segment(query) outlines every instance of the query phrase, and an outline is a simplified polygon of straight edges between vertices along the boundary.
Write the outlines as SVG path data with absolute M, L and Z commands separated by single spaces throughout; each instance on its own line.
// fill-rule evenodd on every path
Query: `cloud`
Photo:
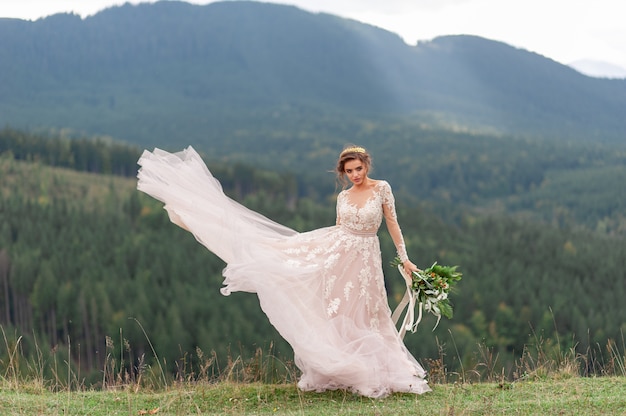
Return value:
M 466 3 L 470 3 L 475 0 L 388 0 L 384 1 L 376 0 L 286 0 L 284 3 L 290 4 L 311 11 L 331 11 L 338 14 L 345 15 L 365 14 L 372 15 L 395 15 L 408 12 L 439 10 L 451 6 L 455 6 Z
M 11 17 L 32 20 L 59 13 L 75 13 L 84 17 L 98 12 L 114 5 L 120 5 L 129 0 L 83 0 L 79 1 L 73 0 L 1 0 L 0 5 L 0 17 Z M 134 4 L 139 1 L 133 1 Z

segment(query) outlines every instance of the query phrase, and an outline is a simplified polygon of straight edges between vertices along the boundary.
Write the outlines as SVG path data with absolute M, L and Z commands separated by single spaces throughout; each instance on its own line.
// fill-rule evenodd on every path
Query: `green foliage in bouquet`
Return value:
M 420 272 L 412 272 L 412 278 L 411 289 L 416 294 L 418 302 L 422 304 L 425 310 L 439 317 L 442 315 L 450 319 L 453 315 L 453 310 L 448 298 L 449 293 L 462 277 L 462 273 L 457 271 L 458 266 L 449 266 L 439 265 L 436 261 L 432 266 Z M 402 269 L 402 262 L 398 256 L 390 263 L 395 267 Z

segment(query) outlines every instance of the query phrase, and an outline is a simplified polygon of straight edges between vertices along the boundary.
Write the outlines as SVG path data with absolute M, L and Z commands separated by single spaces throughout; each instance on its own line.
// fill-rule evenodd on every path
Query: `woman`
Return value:
M 336 169 L 337 177 L 345 185 L 337 199 L 337 225 L 300 234 L 244 207 L 226 196 L 197 153 L 190 147 L 174 155 L 156 148 L 154 152 L 145 151 L 139 161 L 138 189 L 164 202 L 171 221 L 191 232 L 197 240 L 225 261 L 223 295 L 238 291 L 257 293 L 262 308 L 274 326 L 293 348 L 296 366 L 303 372 L 297 386 L 304 391 L 322 391 L 332 389 L 345 389 L 366 396 L 377 398 L 396 392 L 422 393 L 430 391 L 422 368 L 405 347 L 392 321 L 385 290 L 379 241 L 376 233 L 384 217 L 407 274 L 418 269 L 407 257 L 401 230 L 397 221 L 393 196 L 388 182 L 368 178 L 372 158 L 363 147 L 349 146 L 341 152 Z M 345 190 L 346 177 L 353 186 Z

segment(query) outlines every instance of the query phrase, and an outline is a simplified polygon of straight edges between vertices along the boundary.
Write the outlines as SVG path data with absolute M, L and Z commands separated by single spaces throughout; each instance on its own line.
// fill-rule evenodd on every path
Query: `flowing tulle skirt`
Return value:
M 163 202 L 171 220 L 191 232 L 199 242 L 225 261 L 223 294 L 227 295 L 234 291 L 257 293 L 262 308 L 272 324 L 293 348 L 296 364 L 302 372 L 298 386 L 304 390 L 346 389 L 369 397 L 382 397 L 392 392 L 422 393 L 430 390 L 424 378 L 424 371 L 404 345 L 393 323 L 385 292 L 378 238 L 374 235 L 357 235 L 337 225 L 303 233 L 299 233 L 274 222 L 228 198 L 196 152 L 190 147 L 181 152 L 173 154 L 157 149 L 153 152 L 145 151 L 139 161 L 138 189 Z

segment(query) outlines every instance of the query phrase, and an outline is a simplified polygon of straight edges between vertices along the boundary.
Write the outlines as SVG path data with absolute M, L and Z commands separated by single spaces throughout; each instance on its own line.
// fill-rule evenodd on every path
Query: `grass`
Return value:
M 457 371 L 449 370 L 450 364 L 463 361 L 455 346 L 450 352 L 441 344 L 438 358 L 424 360 L 433 392 L 422 395 L 395 394 L 383 399 L 371 399 L 344 391 L 302 392 L 295 386 L 299 372 L 292 362 L 282 360 L 272 354 L 272 346 L 266 352 L 260 348 L 249 358 L 227 356 L 224 365 L 220 367 L 215 351 L 208 355 L 197 348 L 195 356 L 186 356 L 175 374 L 165 372 L 153 348 L 154 360 L 147 364 L 144 355 L 132 360 L 129 346 L 121 333 L 118 345 L 108 336 L 106 344 L 107 358 L 98 384 L 87 384 L 70 353 L 72 345 L 46 356 L 35 341 L 35 354 L 25 355 L 23 336 L 7 332 L 0 326 L 0 415 L 311 415 L 498 415 L 626 415 L 626 345 L 623 335 L 620 341 L 609 340 L 605 347 L 590 348 L 583 352 L 577 352 L 575 347 L 566 348 L 559 338 L 549 339 L 535 338 L 509 368 L 504 367 L 495 349 L 478 344 L 476 364 L 461 365 Z
M 49 205 L 57 198 L 68 204 L 93 209 L 121 195 L 129 195 L 136 190 L 136 179 L 110 175 L 105 175 L 82 172 L 64 168 L 47 166 L 40 163 L 18 161 L 6 156 L 0 156 L 0 176 L 2 180 L 2 187 L 0 187 L 0 197 L 7 198 L 14 195 L 30 200 L 35 201 L 41 205 Z
M 217 357 L 197 352 L 202 364 L 200 374 L 187 373 L 167 381 L 160 368 L 149 366 L 136 373 L 128 373 L 125 367 L 111 359 L 103 370 L 103 383 L 97 388 L 87 387 L 68 369 L 67 381 L 44 379 L 41 360 L 27 359 L 29 370 L 20 373 L 17 362 L 27 358 L 20 355 L 20 342 L 10 343 L 4 334 L 8 354 L 4 361 L 4 374 L 0 375 L 0 415 L 316 415 L 489 415 L 496 414 L 529 415 L 626 415 L 626 377 L 621 370 L 626 360 L 623 350 L 614 343 L 607 345 L 607 359 L 602 362 L 600 376 L 587 376 L 580 370 L 595 360 L 592 354 L 577 354 L 573 350 L 553 351 L 541 342 L 533 355 L 530 349 L 517 362 L 516 377 L 508 376 L 489 363 L 498 360 L 488 349 L 480 349 L 484 363 L 466 373 L 477 374 L 477 379 L 455 372 L 448 372 L 442 356 L 429 364 L 432 392 L 423 395 L 395 394 L 383 399 L 371 399 L 344 391 L 302 392 L 295 385 L 296 374 L 288 368 L 284 380 L 272 383 L 255 381 L 271 374 L 275 358 L 260 351 L 249 361 L 229 358 L 227 367 L 215 377 L 208 370 Z M 57 373 L 64 371 L 61 363 Z
M 626 414 L 626 380 L 622 377 L 600 377 L 594 378 L 574 377 L 560 380 L 550 379 L 510 383 L 442 384 L 433 386 L 433 392 L 418 396 L 407 394 L 396 394 L 384 399 L 369 399 L 341 391 L 319 393 L 301 392 L 292 384 L 275 385 L 252 383 L 179 384 L 159 391 L 137 391 L 133 389 L 121 389 L 102 391 L 66 391 L 54 393 L 46 389 L 24 385 L 17 389 L 1 387 L 0 396 L 0 415 L 185 415 L 261 415 L 265 414 L 288 415 L 410 415 L 420 414 L 443 415 L 504 414 L 531 415 L 547 414 L 552 415 L 613 415 Z
M 526 415 L 626 415 L 626 348 L 612 341 L 607 344 L 605 357 L 598 357 L 599 351 L 588 350 L 586 354 L 577 353 L 572 349 L 560 349 L 539 341 L 518 358 L 512 374 L 507 374 L 496 365 L 498 357 L 491 349 L 480 347 L 481 364 L 460 373 L 447 371 L 444 351 L 427 365 L 432 391 L 423 395 L 395 394 L 383 399 L 369 399 L 345 391 L 301 392 L 295 385 L 297 370 L 284 363 L 284 378 L 275 378 L 276 357 L 259 349 L 249 361 L 229 356 L 227 366 L 216 374 L 212 370 L 217 357 L 197 351 L 199 371 L 183 368 L 177 377 L 166 377 L 161 367 L 138 364 L 134 372 L 111 356 L 102 372 L 104 381 L 97 388 L 86 386 L 60 355 L 53 360 L 55 377 L 51 379 L 43 376 L 46 365 L 44 358 L 22 356 L 21 337 L 12 342 L 1 327 L 6 353 L 0 361 L 0 415 L 258 415 L 270 414 L 283 415 L 482 415 L 503 414 Z M 66 366 L 68 378 L 60 377 Z M 589 372 L 590 367 L 597 369 L 595 374 Z

